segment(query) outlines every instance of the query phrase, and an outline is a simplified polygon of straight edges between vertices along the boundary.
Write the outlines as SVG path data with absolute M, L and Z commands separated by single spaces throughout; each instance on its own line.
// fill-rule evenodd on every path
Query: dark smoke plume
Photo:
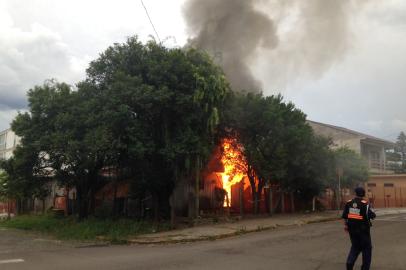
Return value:
M 194 36 L 190 41 L 190 45 L 203 49 L 213 54 L 216 60 L 222 66 L 234 90 L 260 90 L 261 86 L 260 82 L 254 78 L 249 67 L 250 62 L 253 58 L 257 48 L 274 48 L 277 44 L 277 38 L 274 24 L 270 18 L 265 14 L 255 9 L 253 0 L 191 0 L 185 4 L 184 12 L 190 33 Z
M 208 51 L 223 68 L 234 90 L 242 90 L 259 91 L 262 87 L 258 77 L 270 83 L 275 87 L 285 87 L 287 83 L 302 77 L 317 79 L 335 63 L 341 60 L 350 46 L 352 38 L 350 28 L 351 15 L 361 8 L 359 4 L 367 0 L 188 0 L 184 7 L 184 15 L 190 36 L 189 45 Z M 256 68 L 255 72 L 257 76 L 253 76 L 252 65 Z

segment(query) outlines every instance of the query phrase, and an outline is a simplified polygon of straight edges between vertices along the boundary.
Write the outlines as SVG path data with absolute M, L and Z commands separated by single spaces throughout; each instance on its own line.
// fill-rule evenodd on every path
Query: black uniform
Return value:
M 359 254 L 362 252 L 363 261 L 361 270 L 369 270 L 371 264 L 372 246 L 370 232 L 371 223 L 370 220 L 376 217 L 375 213 L 371 210 L 367 201 L 361 198 L 357 197 L 346 203 L 342 216 L 342 218 L 346 220 L 346 225 L 348 226 L 348 230 L 352 244 L 350 252 L 347 259 L 347 270 L 353 269 L 356 260 Z

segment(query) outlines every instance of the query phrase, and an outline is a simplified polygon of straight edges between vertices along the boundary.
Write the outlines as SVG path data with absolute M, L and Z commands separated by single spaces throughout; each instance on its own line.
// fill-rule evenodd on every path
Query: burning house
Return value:
M 251 184 L 246 173 L 248 164 L 243 153 L 243 147 L 235 138 L 228 138 L 222 140 L 220 145 L 216 148 L 204 171 L 203 171 L 199 194 L 200 208 L 201 213 L 222 211 L 227 213 L 236 214 L 246 214 L 253 213 L 254 201 L 252 194 Z M 259 213 L 270 213 L 271 211 L 278 211 L 282 212 L 294 210 L 294 198 L 280 191 L 278 186 L 267 186 L 263 190 L 259 199 Z

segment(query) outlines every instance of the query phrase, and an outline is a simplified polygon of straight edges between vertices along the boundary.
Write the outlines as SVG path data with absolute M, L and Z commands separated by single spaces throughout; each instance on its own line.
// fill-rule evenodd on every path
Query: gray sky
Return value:
M 401 130 L 406 130 L 406 0 L 371 0 L 366 4 L 353 6 L 353 16 L 347 18 L 349 32 L 346 36 L 345 50 L 332 59 L 330 49 L 343 40 L 340 36 L 332 34 L 338 40 L 328 37 L 323 43 L 300 39 L 302 22 L 295 17 L 295 10 L 270 4 L 265 0 L 260 0 L 262 4 L 259 8 L 279 24 L 278 32 L 279 46 L 271 51 L 257 52 L 256 57 L 250 64 L 252 71 L 262 83 L 264 94 L 282 93 L 287 99 L 292 101 L 307 114 L 310 119 L 346 127 L 387 139 L 394 139 Z M 153 32 L 140 1 L 130 0 L 103 1 L 99 0 L 0 0 L 0 130 L 6 129 L 17 111 L 26 109 L 25 91 L 49 78 L 53 78 L 73 84 L 84 78 L 86 65 L 111 44 L 124 41 L 128 36 L 139 35 L 142 40 L 147 40 Z M 185 0 L 144 0 L 160 36 L 167 46 L 183 46 L 189 34 L 182 16 L 182 7 Z M 328 65 L 322 64 L 328 59 Z M 272 3 L 278 0 L 268 0 Z

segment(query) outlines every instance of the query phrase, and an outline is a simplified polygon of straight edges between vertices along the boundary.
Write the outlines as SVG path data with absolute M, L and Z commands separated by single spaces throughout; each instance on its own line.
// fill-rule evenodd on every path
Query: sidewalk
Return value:
M 176 243 L 193 242 L 207 240 L 213 240 L 220 239 L 247 233 L 273 229 L 280 227 L 295 226 L 301 226 L 306 224 L 340 220 L 341 211 L 333 210 L 335 211 L 329 211 L 304 214 L 279 214 L 269 217 L 250 218 L 227 223 L 205 225 L 157 233 L 141 235 L 128 241 L 129 243 L 138 244 L 163 244 Z M 389 208 L 385 209 L 375 209 L 377 216 L 400 214 L 406 213 L 406 208 Z
M 405 214 L 406 212 L 406 208 L 377 208 L 379 209 L 374 209 L 374 210 L 378 217 L 381 216 L 386 215 L 401 214 Z
M 228 223 L 215 224 L 199 226 L 183 229 L 169 231 L 151 234 L 141 235 L 133 239 L 129 240 L 129 243 L 138 244 L 158 244 L 175 243 L 192 242 L 206 240 L 214 240 L 238 235 L 247 233 L 273 229 L 280 227 L 293 226 L 299 226 L 311 223 L 325 222 L 339 219 L 339 215 L 338 211 L 327 211 L 325 212 L 321 212 L 305 214 L 278 214 L 271 217 L 250 218 Z

